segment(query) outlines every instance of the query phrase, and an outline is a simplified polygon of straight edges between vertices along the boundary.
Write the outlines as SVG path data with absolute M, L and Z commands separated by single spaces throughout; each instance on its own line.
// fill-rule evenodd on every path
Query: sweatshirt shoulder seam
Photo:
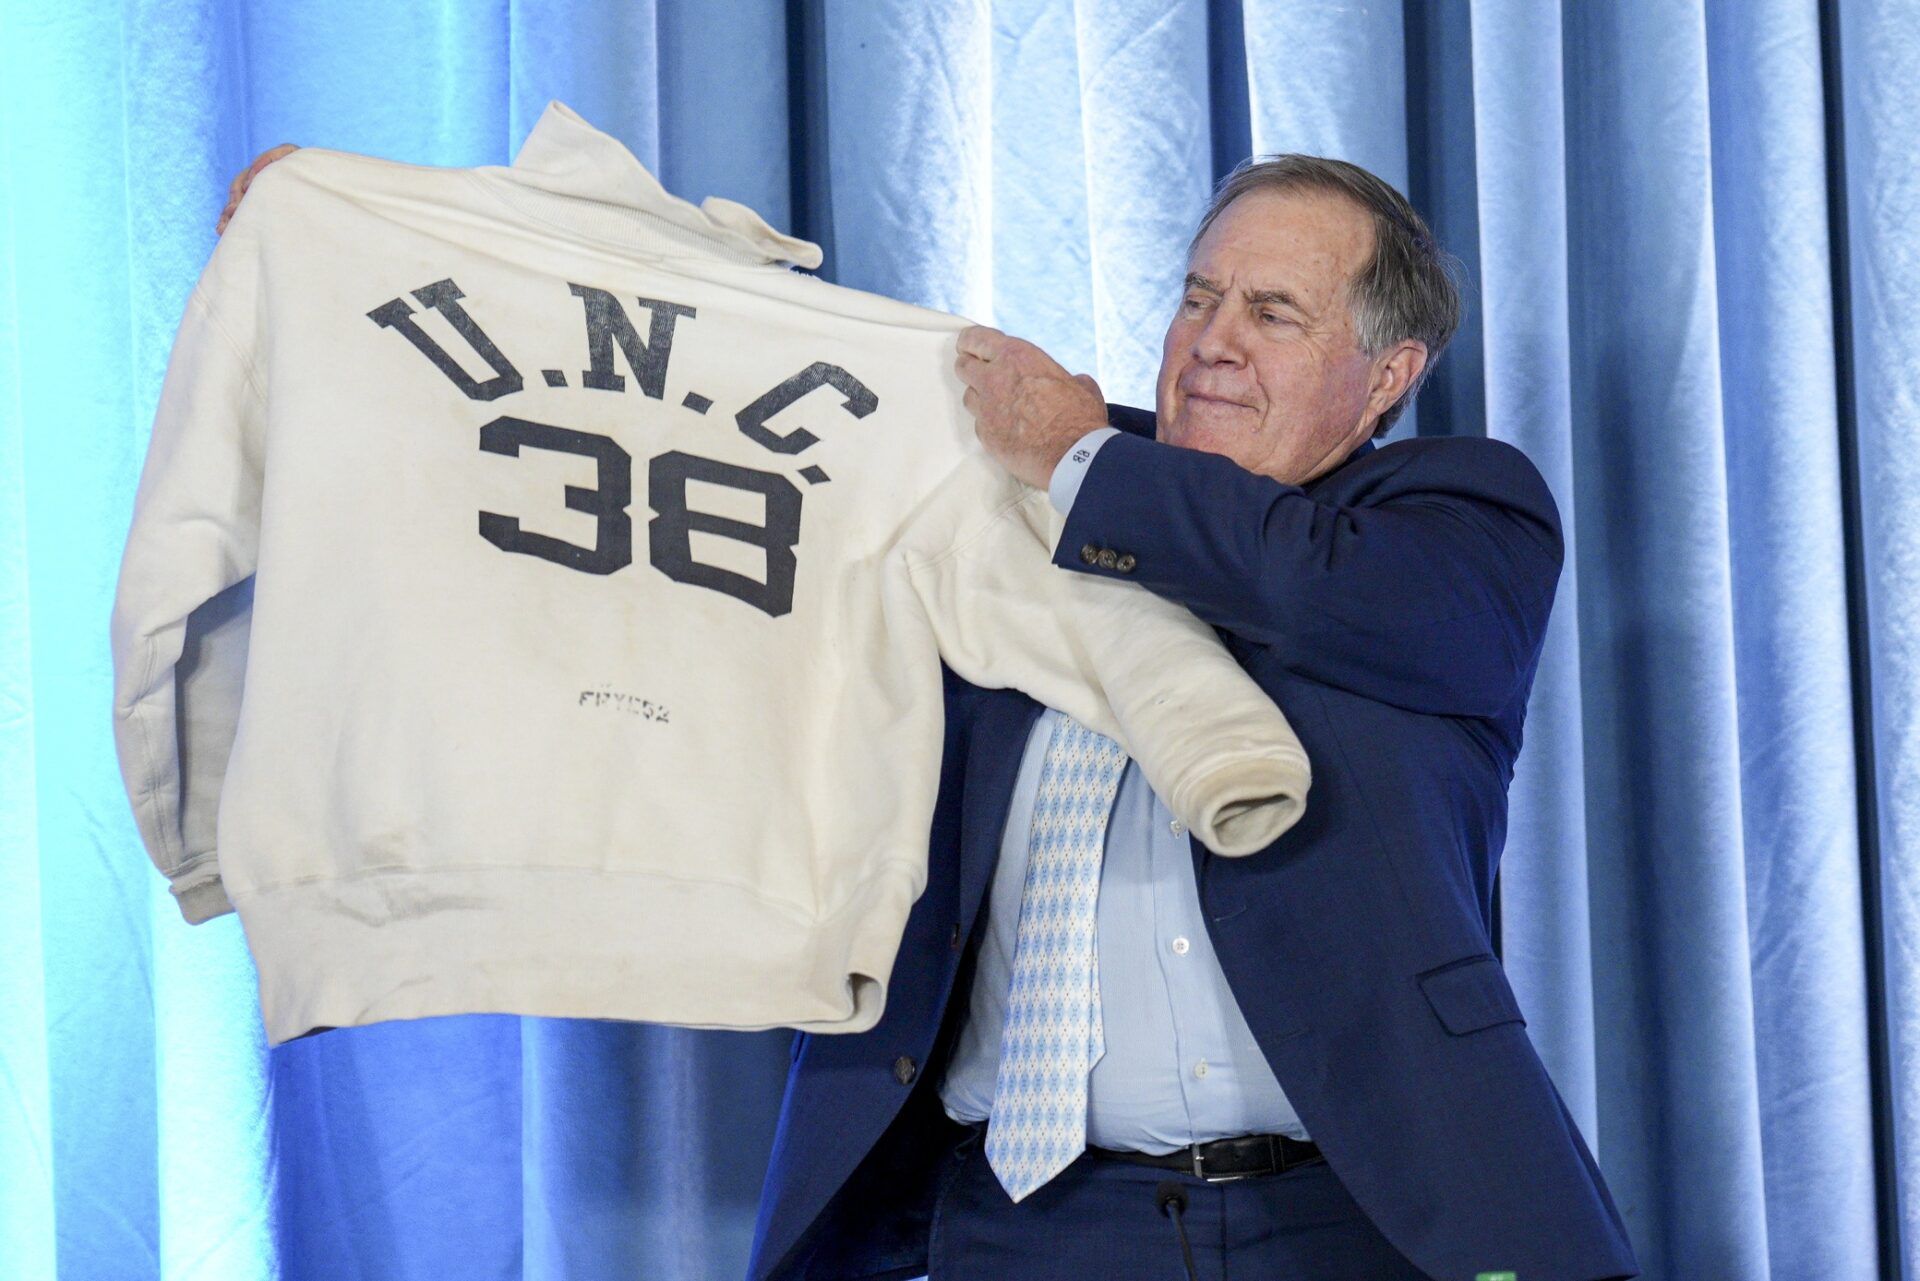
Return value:
M 212 299 L 198 282 L 189 298 L 189 306 L 196 302 L 202 307 L 211 328 L 218 332 L 240 364 L 248 385 L 263 406 L 267 399 L 256 369 L 246 349 L 234 336 L 219 315 Z
M 966 535 L 939 553 L 922 559 L 907 556 L 907 566 L 909 574 L 917 573 L 934 567 L 958 556 L 970 546 L 991 532 L 1010 512 L 1031 500 L 1039 491 L 1033 490 L 1023 492 L 996 508 L 991 516 Z

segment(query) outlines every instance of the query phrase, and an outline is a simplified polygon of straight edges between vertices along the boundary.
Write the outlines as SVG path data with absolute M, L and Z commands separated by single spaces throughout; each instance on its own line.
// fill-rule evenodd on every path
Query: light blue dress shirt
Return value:
M 1096 943 L 1106 1049 L 1089 1076 L 1087 1142 L 1094 1146 L 1162 1153 L 1193 1143 L 1255 1132 L 1308 1137 L 1247 1026 L 1218 962 L 1201 914 L 1187 833 L 1130 760 L 1121 779 L 1107 831 L 1096 913 Z M 1010 803 L 967 1013 L 939 1091 L 947 1115 L 959 1121 L 984 1121 L 991 1112 L 1026 868 L 1031 819 L 1046 747 L 1060 713 L 1049 709 L 1038 718 L 1025 748 Z M 1049 498 L 1063 514 L 1070 506 L 1092 457 L 1115 429 L 1104 428 L 1081 439 L 1054 470 Z

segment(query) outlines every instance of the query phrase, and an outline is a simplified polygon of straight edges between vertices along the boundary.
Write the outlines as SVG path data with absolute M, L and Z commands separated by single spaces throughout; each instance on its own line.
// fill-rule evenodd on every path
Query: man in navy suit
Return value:
M 752 1278 L 1261 1278 L 1582 1281 L 1635 1275 L 1633 1253 L 1600 1174 L 1535 1052 L 1491 942 L 1491 889 L 1506 827 L 1506 793 L 1563 553 L 1555 504 L 1536 470 L 1512 447 L 1475 437 L 1371 443 L 1409 400 L 1457 324 L 1458 298 L 1427 228 L 1397 191 L 1355 166 L 1293 155 L 1243 166 L 1224 182 L 1191 247 L 1185 287 L 1167 331 L 1154 415 L 1106 406 L 1089 378 L 1073 378 L 1036 348 L 985 328 L 963 334 L 958 365 L 984 446 L 1067 514 L 1054 559 L 1062 571 L 1119 578 L 1184 605 L 1210 625 L 1292 721 L 1315 771 L 1304 818 L 1265 851 L 1219 858 L 1185 833 L 1129 765 L 1103 830 L 1095 936 L 1105 1049 L 1085 1075 L 1084 1150 L 1035 1188 L 1008 1192 L 992 1140 L 1016 953 L 1038 780 L 1060 717 L 1014 692 L 979 690 L 949 675 L 947 743 L 926 888 L 907 925 L 882 1022 L 860 1036 L 799 1036 L 761 1207 Z

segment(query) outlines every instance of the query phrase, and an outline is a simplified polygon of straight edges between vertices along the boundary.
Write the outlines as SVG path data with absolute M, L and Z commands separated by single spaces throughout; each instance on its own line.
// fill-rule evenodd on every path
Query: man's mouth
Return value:
M 1215 407 L 1223 408 L 1227 407 L 1248 409 L 1252 407 L 1240 401 L 1196 391 L 1186 391 L 1185 396 L 1189 402 Z

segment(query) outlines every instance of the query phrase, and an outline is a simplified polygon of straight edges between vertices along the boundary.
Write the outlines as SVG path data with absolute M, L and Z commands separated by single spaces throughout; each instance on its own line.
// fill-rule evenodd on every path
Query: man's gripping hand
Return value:
M 967 388 L 963 403 L 975 415 L 977 436 L 990 454 L 1018 479 L 1041 490 L 1047 488 L 1055 466 L 1073 444 L 1089 432 L 1107 425 L 1106 404 L 1096 381 L 1088 375 L 1071 375 L 1036 346 L 988 327 L 972 326 L 959 334 L 956 371 Z

